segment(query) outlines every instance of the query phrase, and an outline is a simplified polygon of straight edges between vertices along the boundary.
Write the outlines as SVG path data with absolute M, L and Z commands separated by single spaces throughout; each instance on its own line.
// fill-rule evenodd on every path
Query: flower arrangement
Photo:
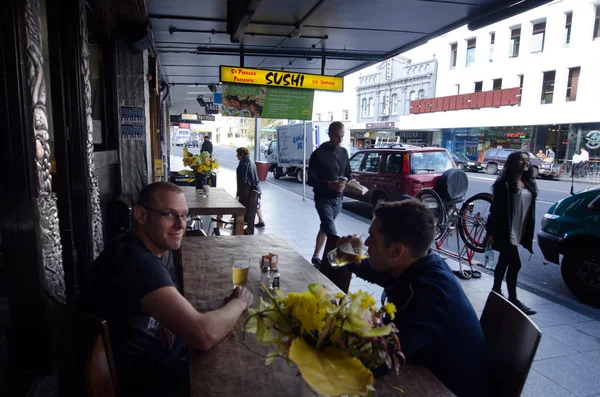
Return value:
M 191 170 L 185 170 L 179 171 L 179 174 L 184 175 L 192 176 L 197 173 L 205 176 L 209 176 L 220 167 L 216 158 L 211 158 L 209 152 L 204 151 L 199 154 L 193 155 L 188 149 L 184 147 L 183 152 L 184 153 L 183 164 L 191 168 Z
M 264 344 L 276 346 L 267 355 L 265 364 L 269 365 L 279 357 L 296 364 L 305 382 L 317 392 L 326 396 L 364 396 L 372 393 L 374 380 L 372 371 L 385 365 L 388 369 L 394 367 L 397 374 L 404 359 L 400 349 L 400 343 L 395 325 L 391 322 L 386 325 L 382 319 L 387 315 L 393 321 L 396 309 L 392 303 L 387 303 L 377 310 L 374 297 L 362 290 L 356 293 L 330 295 L 321 284 L 311 284 L 305 292 L 291 292 L 286 295 L 277 289 L 272 293 L 263 286 L 260 286 L 270 299 L 266 302 L 261 298 L 258 308 L 250 310 L 251 317 L 246 321 L 245 331 L 256 334 L 258 340 Z

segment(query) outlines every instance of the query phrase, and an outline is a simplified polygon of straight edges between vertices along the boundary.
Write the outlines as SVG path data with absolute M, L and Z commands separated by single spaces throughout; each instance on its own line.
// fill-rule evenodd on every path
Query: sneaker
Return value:
M 256 224 L 255 223 L 255 227 L 259 228 L 263 228 L 265 227 L 265 223 L 264 222 L 260 222 Z
M 530 308 L 518 300 L 516 299 L 512 300 L 509 301 L 512 303 L 520 310 L 525 314 L 528 315 L 533 315 L 537 313 L 536 311 Z
M 311 259 L 311 263 L 315 266 L 316 269 L 320 269 L 321 263 L 321 259 L 317 258 L 319 257 L 314 257 Z

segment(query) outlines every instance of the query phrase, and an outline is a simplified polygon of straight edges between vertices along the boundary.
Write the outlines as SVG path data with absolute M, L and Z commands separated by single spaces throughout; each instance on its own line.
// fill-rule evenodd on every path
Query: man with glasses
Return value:
M 107 320 L 112 344 L 120 390 L 124 395 L 165 396 L 187 396 L 189 389 L 187 347 L 203 350 L 208 350 L 220 342 L 233 329 L 239 318 L 252 304 L 253 296 L 247 289 L 237 287 L 226 300 L 226 304 L 220 309 L 206 313 L 198 313 L 175 287 L 170 275 L 161 258 L 166 252 L 180 247 L 185 230 L 188 207 L 184 194 L 178 186 L 168 182 L 157 182 L 147 186 L 141 191 L 138 202 L 134 209 L 135 224 L 132 233 L 120 237 L 106 247 L 93 264 L 82 293 L 82 308 Z

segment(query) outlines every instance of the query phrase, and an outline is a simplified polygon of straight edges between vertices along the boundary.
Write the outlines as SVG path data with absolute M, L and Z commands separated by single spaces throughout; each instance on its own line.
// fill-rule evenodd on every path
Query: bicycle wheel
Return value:
M 441 199 L 437 193 L 432 189 L 425 188 L 418 192 L 415 196 L 415 198 L 420 200 L 432 211 L 436 225 L 436 233 L 435 240 L 438 240 L 443 234 L 445 230 L 446 226 L 446 212 L 443 204 Z
M 492 199 L 492 195 L 488 193 L 479 193 L 466 200 L 460 210 L 459 217 L 459 226 L 458 228 L 461 238 L 466 246 L 476 252 L 485 253 L 485 237 L 486 233 L 485 228 L 491 205 Z

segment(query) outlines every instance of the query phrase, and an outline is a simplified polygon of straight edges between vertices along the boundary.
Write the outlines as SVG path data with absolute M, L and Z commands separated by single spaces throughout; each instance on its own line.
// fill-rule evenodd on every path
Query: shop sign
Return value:
M 594 150 L 600 148 L 600 130 L 595 130 L 588 132 L 586 135 L 586 147 L 592 150 Z
M 198 120 L 205 121 L 215 121 L 215 116 L 213 115 L 199 115 L 198 118 Z
M 154 167 L 155 165 L 154 171 L 155 177 L 160 177 L 164 176 L 163 163 L 162 159 L 155 159 L 155 162 Z
M 393 128 L 395 127 L 395 123 L 393 122 L 379 122 L 377 123 L 366 123 L 366 127 L 367 129 L 384 128 Z
M 477 109 L 491 107 L 519 105 L 520 95 L 522 90 L 518 87 L 499 90 L 497 90 L 433 98 L 410 101 L 410 113 L 415 114 L 467 109 Z
M 422 139 L 422 140 L 426 139 L 426 131 L 398 131 L 395 136 L 405 139 Z
M 198 115 L 194 114 L 188 114 L 182 113 L 180 116 L 180 120 L 185 120 L 194 121 L 198 120 Z
M 179 124 L 179 128 L 182 129 L 190 129 L 190 123 L 184 123 L 180 122 Z
M 222 96 L 221 114 L 225 116 L 259 118 L 285 119 L 298 120 L 311 120 L 313 111 L 314 91 L 275 87 L 230 84 L 222 86 Z
M 205 113 L 208 114 L 218 114 L 218 105 L 213 102 L 205 102 Z
M 220 66 L 220 82 L 227 83 L 247 84 L 271 87 L 281 87 L 316 90 L 322 90 L 343 92 L 343 77 L 338 77 L 300 73 L 296 73 L 274 70 L 243 68 L 232 66 Z
M 506 136 L 507 139 L 525 139 L 527 135 L 526 136 L 526 132 L 508 132 Z

